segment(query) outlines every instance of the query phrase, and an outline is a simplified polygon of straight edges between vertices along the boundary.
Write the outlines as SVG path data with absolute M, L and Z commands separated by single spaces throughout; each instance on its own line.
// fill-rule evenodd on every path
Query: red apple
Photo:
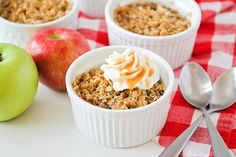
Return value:
M 68 29 L 60 28 L 53 28 L 49 29 L 46 29 L 39 32 L 32 38 L 29 44 L 28 49 L 29 52 L 32 56 L 37 66 L 39 74 L 40 80 L 42 83 L 51 88 L 60 91 L 66 91 L 65 79 L 66 73 L 71 63 L 78 57 L 86 52 L 90 50 L 88 43 L 83 35 L 76 31 Z

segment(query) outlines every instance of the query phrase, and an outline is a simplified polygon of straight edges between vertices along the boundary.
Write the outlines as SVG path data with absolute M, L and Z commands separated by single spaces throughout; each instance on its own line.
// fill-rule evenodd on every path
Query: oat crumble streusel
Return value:
M 53 21 L 60 18 L 64 16 L 71 10 L 72 6 L 69 0 L 3 0 L 1 1 L 0 2 L 0 16 L 12 22 L 24 24 L 39 24 L 48 22 Z
M 161 97 L 164 93 L 165 89 L 165 85 L 162 81 L 158 81 L 158 82 L 154 84 L 152 88 L 147 90 L 136 88 L 135 88 L 131 90 L 127 89 L 119 92 L 115 91 L 112 86 L 112 82 L 109 80 L 108 82 L 103 76 L 103 71 L 97 68 L 93 68 L 87 72 L 85 72 L 81 74 L 73 81 L 72 85 L 73 89 L 79 97 L 89 102 L 94 105 L 104 108 L 116 110 L 123 110 L 135 108 L 144 106 L 149 104 L 155 101 Z
M 121 27 L 131 32 L 143 35 L 150 36 L 164 36 L 176 34 L 185 30 L 191 26 L 190 22 L 187 18 L 180 16 L 180 14 L 176 11 L 162 5 L 153 2 L 147 1 L 139 1 L 135 3 L 131 3 L 127 5 L 121 5 L 116 8 L 114 12 L 114 19 L 115 23 L 119 25 Z

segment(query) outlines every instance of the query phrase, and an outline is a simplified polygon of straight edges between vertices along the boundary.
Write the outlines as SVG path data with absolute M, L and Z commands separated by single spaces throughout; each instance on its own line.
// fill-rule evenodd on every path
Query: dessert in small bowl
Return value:
M 180 1 L 168 0 L 122 0 L 118 1 L 114 0 L 110 0 L 107 4 L 105 10 L 105 16 L 108 28 L 108 33 L 110 45 L 129 45 L 141 47 L 152 51 L 158 54 L 164 58 L 170 64 L 173 69 L 177 68 L 185 63 L 191 56 L 196 37 L 197 31 L 199 27 L 201 19 L 201 12 L 199 7 L 194 0 L 184 0 Z
M 44 0 L 39 1 L 37 0 L 0 0 L 0 41 L 5 42 L 11 43 L 19 46 L 23 48 L 26 48 L 29 41 L 34 34 L 39 31 L 46 28 L 61 27 L 63 28 L 76 29 L 77 24 L 78 2 L 77 0 L 56 0 L 52 1 Z
M 73 62 L 67 72 L 66 79 L 66 83 L 67 91 L 71 101 L 74 119 L 79 131 L 90 140 L 107 147 L 125 148 L 139 145 L 149 141 L 160 132 L 165 123 L 170 105 L 170 97 L 172 92 L 174 81 L 174 75 L 172 69 L 164 59 L 150 51 L 141 48 L 126 46 L 109 46 L 92 50 L 81 56 Z

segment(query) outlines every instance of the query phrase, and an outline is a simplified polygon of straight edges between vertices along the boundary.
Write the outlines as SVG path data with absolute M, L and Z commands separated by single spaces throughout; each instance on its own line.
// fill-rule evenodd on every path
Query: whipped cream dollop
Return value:
M 104 75 L 105 79 L 110 80 L 113 82 L 113 87 L 115 91 L 121 91 L 125 89 L 132 89 L 137 87 L 141 89 L 150 89 L 155 83 L 159 81 L 160 77 L 160 75 L 158 71 L 156 66 L 147 58 L 129 49 L 128 49 L 123 52 L 124 53 L 119 53 L 114 51 L 112 55 L 111 55 L 105 60 L 107 64 L 103 64 L 101 67 L 101 70 L 104 71 Z

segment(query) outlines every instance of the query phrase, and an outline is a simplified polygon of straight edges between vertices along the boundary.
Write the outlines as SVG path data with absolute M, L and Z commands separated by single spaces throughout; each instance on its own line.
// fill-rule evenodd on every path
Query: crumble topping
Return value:
M 112 86 L 112 81 L 110 80 L 106 80 L 103 75 L 103 71 L 97 68 L 93 68 L 88 71 L 81 74 L 73 81 L 72 85 L 73 89 L 79 97 L 92 104 L 103 108 L 117 110 L 123 110 L 135 108 L 144 106 L 149 104 L 155 101 L 161 97 L 164 93 L 165 89 L 165 87 L 164 83 L 160 80 L 156 83 L 154 84 L 152 88 L 147 90 L 143 89 L 135 88 L 131 90 L 127 89 L 126 89 L 122 91 L 115 91 Z
M 181 16 L 176 10 L 173 10 L 160 4 L 148 1 L 139 1 L 135 3 L 131 3 L 127 5 L 121 5 L 116 8 L 114 12 L 114 19 L 115 23 L 119 25 L 121 27 L 131 32 L 143 35 L 150 36 L 166 36 L 176 34 L 185 30 L 191 26 L 191 25 L 190 21 L 186 18 Z

